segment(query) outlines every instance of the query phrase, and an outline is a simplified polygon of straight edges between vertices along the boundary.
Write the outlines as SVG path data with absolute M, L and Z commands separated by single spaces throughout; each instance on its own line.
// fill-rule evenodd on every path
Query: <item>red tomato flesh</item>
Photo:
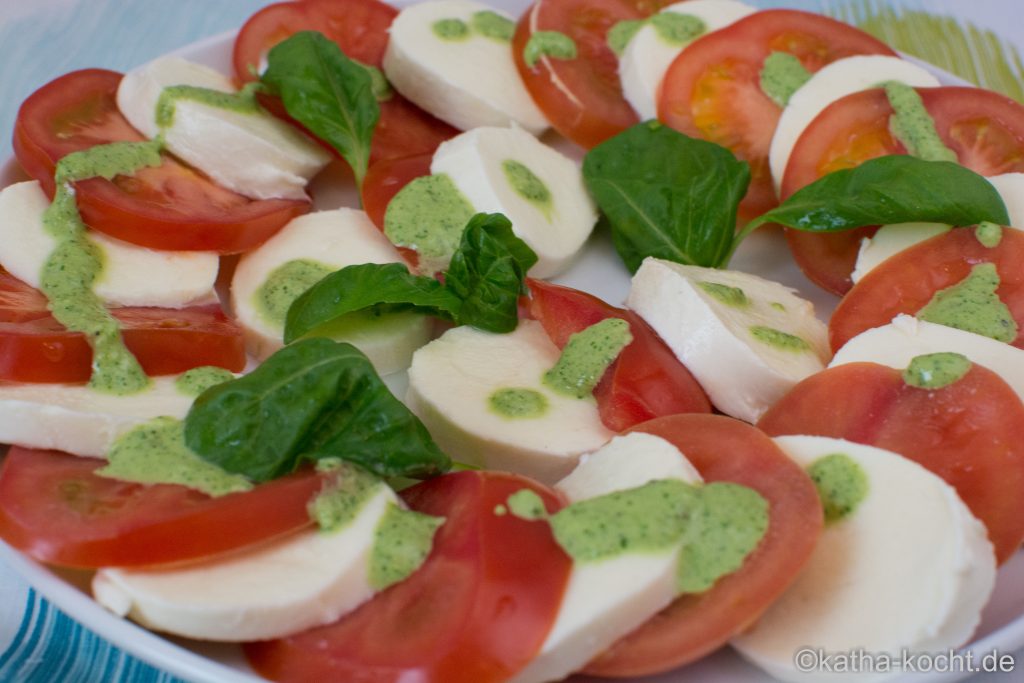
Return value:
M 413 681 L 420 683 L 486 683 L 506 680 L 534 657 L 554 623 L 572 563 L 555 542 L 547 523 L 526 521 L 510 514 L 498 515 L 494 510 L 516 492 L 527 488 L 541 495 L 550 513 L 562 506 L 557 494 L 542 485 L 514 474 L 477 471 L 451 474 L 432 479 L 401 493 L 411 509 L 447 518 L 435 536 L 432 553 L 419 570 L 336 623 L 277 640 L 246 645 L 246 655 L 257 672 L 274 681 L 358 681 L 362 683 Z
M 702 594 L 682 597 L 588 665 L 585 672 L 599 676 L 628 677 L 654 674 L 690 663 L 714 651 L 751 624 L 791 585 L 813 552 L 823 525 L 823 514 L 816 488 L 806 473 L 787 456 L 762 431 L 732 418 L 714 415 L 677 415 L 651 420 L 632 429 L 664 437 L 686 455 L 707 482 L 722 481 L 744 485 L 760 493 L 769 503 L 770 524 L 762 541 L 739 570 L 720 579 L 712 588 Z
M 323 478 L 310 469 L 261 485 L 250 491 L 213 498 L 179 485 L 140 485 L 97 476 L 94 472 L 106 462 L 62 453 L 11 447 L 0 470 L 0 536 L 4 541 L 38 560 L 57 565 L 80 568 L 148 566 L 199 559 L 244 547 L 311 525 L 306 505 L 322 486 Z
M 797 385 L 762 417 L 759 426 L 770 435 L 813 435 L 840 438 L 893 451 L 922 465 L 953 486 L 970 509 L 986 526 L 1000 563 L 1005 562 L 1020 546 L 1024 536 L 1024 446 L 1019 434 L 1024 421 L 1024 405 L 1014 391 L 995 373 L 976 365 L 957 383 L 932 391 L 907 385 L 898 370 L 871 363 L 853 363 L 832 368 L 811 377 Z

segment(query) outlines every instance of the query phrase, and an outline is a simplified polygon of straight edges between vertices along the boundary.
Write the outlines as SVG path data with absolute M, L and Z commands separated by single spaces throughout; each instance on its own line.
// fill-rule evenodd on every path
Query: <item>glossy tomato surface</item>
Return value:
M 588 665 L 586 672 L 601 676 L 632 677 L 658 673 L 695 661 L 727 643 L 731 638 L 752 624 L 791 584 L 812 554 L 823 526 L 823 513 L 816 489 L 810 478 L 761 431 L 735 419 L 714 415 L 675 415 L 640 424 L 632 430 L 658 435 L 672 443 L 691 461 L 706 482 L 734 482 L 759 492 L 769 503 L 769 526 L 761 542 L 739 570 L 718 580 L 712 588 L 698 595 L 683 596 Z
M 906 154 L 907 150 L 889 131 L 889 121 L 894 112 L 883 90 L 873 89 L 848 95 L 829 106 L 809 125 L 795 146 L 782 181 L 781 196 L 786 198 L 802 187 L 831 172 L 854 167 L 870 159 L 891 154 Z M 984 176 L 1024 171 L 1024 106 L 1002 95 L 978 88 L 942 87 L 918 89 L 926 108 L 935 122 L 936 130 L 946 146 L 955 151 L 961 164 Z M 877 228 L 869 227 L 840 233 L 816 234 L 787 229 L 786 237 L 795 259 L 808 278 L 828 291 L 843 295 L 853 286 L 850 276 L 855 267 L 861 240 L 872 235 Z
M 634 341 L 624 349 L 602 378 L 594 392 L 602 422 L 612 431 L 621 431 L 653 418 L 682 413 L 711 413 L 711 406 L 708 398 L 695 379 L 651 328 L 637 315 L 627 310 L 616 308 L 587 293 L 538 280 L 529 280 L 528 284 L 531 294 L 530 312 L 533 317 L 541 322 L 552 341 L 561 348 L 567 343 L 570 336 L 606 318 L 615 317 L 628 321 Z
M 840 438 L 893 451 L 922 465 L 953 486 L 970 509 L 986 526 L 1000 562 L 1005 562 L 1020 546 L 1024 536 L 1024 444 L 1019 433 L 1024 425 L 1024 405 L 1014 391 L 996 374 L 976 364 L 962 379 L 944 388 L 929 391 L 905 384 L 901 371 L 871 363 L 854 363 L 829 369 L 802 381 L 765 414 L 758 425 L 770 435 L 812 435 Z
M 814 72 L 833 61 L 855 55 L 875 54 L 896 56 L 892 49 L 863 31 L 825 16 L 794 10 L 765 10 L 750 15 L 722 29 L 702 37 L 685 48 L 668 69 L 662 82 L 658 107 L 659 119 L 681 132 L 725 146 L 751 165 L 751 185 L 740 207 L 740 221 L 745 222 L 769 210 L 777 203 L 768 162 L 769 147 L 782 109 L 761 90 L 760 75 L 764 61 L 773 52 L 784 52 L 796 56 L 808 71 Z
M 145 566 L 200 559 L 260 542 L 311 525 L 307 504 L 322 486 L 324 480 L 311 469 L 260 485 L 248 492 L 229 494 L 215 499 L 179 485 L 141 485 L 97 476 L 94 471 L 105 465 L 105 461 L 57 452 L 12 447 L 4 460 L 0 474 L 0 538 L 38 560 L 62 566 L 84 568 Z
M 252 200 L 225 189 L 165 154 L 161 166 L 142 169 L 130 176 L 120 175 L 111 180 L 95 178 L 75 183 L 77 203 L 85 224 L 113 237 L 145 247 L 170 250 L 196 250 L 236 253 L 255 247 L 273 235 L 292 218 L 310 210 L 310 202 L 292 200 Z M 32 94 L 21 106 L 15 126 L 13 144 L 16 157 L 27 173 L 40 182 L 51 198 L 54 192 L 54 173 L 57 162 L 68 154 L 111 142 L 143 140 L 118 111 L 115 97 L 122 75 L 111 71 L 92 69 L 73 72 L 55 79 Z
M 485 683 L 507 680 L 537 653 L 553 623 L 568 579 L 571 562 L 555 542 L 546 521 L 528 521 L 511 514 L 497 514 L 495 510 L 519 490 L 528 489 L 540 495 L 550 513 L 558 510 L 561 501 L 549 488 L 517 475 L 478 471 L 445 475 L 408 489 L 402 495 L 412 509 L 447 519 L 434 538 L 433 550 L 423 566 L 407 580 L 391 587 L 339 622 L 281 639 L 246 645 L 248 660 L 261 675 L 276 681 L 358 681 L 362 683 Z

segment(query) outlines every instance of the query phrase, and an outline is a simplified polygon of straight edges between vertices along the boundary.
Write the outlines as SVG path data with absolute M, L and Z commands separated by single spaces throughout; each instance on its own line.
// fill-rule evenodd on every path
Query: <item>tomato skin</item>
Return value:
M 1024 421 L 1024 405 L 1014 391 L 996 374 L 976 364 L 960 381 L 941 389 L 927 390 L 905 385 L 900 371 L 872 363 L 854 363 L 833 368 L 812 376 L 797 385 L 763 416 L 758 426 L 771 435 L 801 434 L 840 438 L 893 451 L 922 465 L 952 485 L 977 518 L 986 524 L 1000 564 L 1014 554 L 1024 539 L 1024 446 L 1019 433 Z
M 990 249 L 979 243 L 972 228 L 958 228 L 915 245 L 891 257 L 867 274 L 844 298 L 836 309 L 829 323 L 830 344 L 834 353 L 854 336 L 868 329 L 888 324 L 899 313 L 914 315 L 929 302 L 936 292 L 961 282 L 976 264 L 989 262 L 995 264 L 1001 280 L 997 293 L 1021 328 L 1012 345 L 1024 349 L 1024 255 L 1024 233 L 1013 229 L 1004 229 L 998 246 Z
M 750 15 L 722 29 L 702 37 L 687 46 L 666 72 L 661 88 L 658 107 L 659 119 L 685 134 L 700 137 L 725 146 L 751 165 L 751 185 L 740 207 L 740 222 L 746 222 L 777 205 L 768 162 L 768 150 L 782 109 L 760 89 L 760 73 L 764 60 L 775 50 L 797 55 L 804 67 L 813 72 L 838 59 L 861 54 L 897 55 L 890 48 L 870 35 L 844 23 L 820 15 L 794 10 L 763 10 Z
M 416 681 L 420 683 L 481 683 L 506 680 L 536 655 L 555 619 L 572 563 L 554 541 L 547 523 L 525 521 L 511 514 L 495 515 L 495 506 L 506 504 L 509 495 L 525 488 L 539 493 L 551 513 L 562 507 L 560 499 L 551 489 L 514 474 L 478 471 L 449 474 L 423 483 L 401 493 L 411 509 L 447 518 L 435 536 L 433 551 L 421 568 L 408 579 L 388 589 L 339 622 L 273 641 L 245 645 L 245 653 L 259 674 L 276 681 L 353 681 L 371 683 Z
M 656 417 L 684 413 L 711 413 L 711 402 L 695 379 L 651 328 L 638 316 L 630 311 L 613 307 L 597 298 L 577 290 L 531 279 L 527 283 L 531 293 L 530 311 L 532 316 L 541 322 L 554 343 L 561 348 L 567 343 L 570 335 L 609 317 L 615 317 L 628 321 L 634 341 L 621 352 L 618 358 L 606 372 L 594 392 L 602 422 L 612 431 L 621 431 Z
M 126 347 L 137 357 L 148 376 L 174 374 L 204 365 L 213 365 L 238 372 L 244 369 L 246 361 L 243 333 L 238 325 L 226 317 L 218 304 L 178 309 L 132 307 L 110 309 L 121 325 Z M 37 382 L 87 382 L 91 376 L 92 350 L 83 334 L 69 331 L 51 316 L 44 295 L 0 269 L 0 381 Z
M 310 469 L 258 486 L 251 491 L 213 498 L 179 485 L 141 485 L 100 477 L 93 473 L 106 462 L 53 451 L 33 450 L 15 446 L 10 449 L 0 469 L 0 536 L 4 541 L 38 560 L 66 567 L 84 568 L 147 566 L 199 559 L 266 540 L 312 525 L 305 506 L 323 485 L 323 478 Z
M 432 158 L 432 154 L 427 153 L 402 158 L 382 160 L 370 166 L 361 189 L 361 197 L 364 210 L 375 225 L 383 232 L 386 209 L 391 200 L 403 187 L 416 178 L 429 175 Z
M 769 500 L 770 522 L 764 538 L 739 570 L 721 579 L 705 593 L 680 598 L 589 664 L 584 672 L 598 676 L 629 677 L 659 673 L 692 662 L 712 652 L 755 621 L 791 584 L 812 554 L 823 526 L 823 514 L 817 492 L 810 478 L 760 430 L 732 418 L 715 415 L 675 415 L 649 421 L 630 429 L 663 437 L 682 451 L 707 482 L 726 481 L 748 486 Z

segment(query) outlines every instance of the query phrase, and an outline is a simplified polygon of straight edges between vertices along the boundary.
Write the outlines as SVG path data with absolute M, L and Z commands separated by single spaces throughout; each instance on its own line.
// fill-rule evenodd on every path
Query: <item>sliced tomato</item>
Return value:
M 556 617 L 572 563 L 555 542 L 547 524 L 527 521 L 510 514 L 498 515 L 495 510 L 517 491 L 528 489 L 540 494 L 550 513 L 561 507 L 558 496 L 548 488 L 517 475 L 480 471 L 451 474 L 422 483 L 402 493 L 411 508 L 447 519 L 435 536 L 433 551 L 421 568 L 409 578 L 383 592 L 355 612 L 336 623 L 277 640 L 246 645 L 246 655 L 257 672 L 273 681 L 355 681 L 371 683 L 415 681 L 419 683 L 483 683 L 506 680 L 536 655 Z
M 528 284 L 531 294 L 531 315 L 542 323 L 554 343 L 561 348 L 565 345 L 571 335 L 606 318 L 615 317 L 629 322 L 633 339 L 607 371 L 594 391 L 602 421 L 612 431 L 621 431 L 656 417 L 684 413 L 711 413 L 711 406 L 708 397 L 690 373 L 651 328 L 638 316 L 630 311 L 616 308 L 584 292 L 538 280 L 530 280 Z
M 731 638 L 752 624 L 791 584 L 812 554 L 823 526 L 823 514 L 815 486 L 805 472 L 789 458 L 762 431 L 732 418 L 713 415 L 674 415 L 642 424 L 633 429 L 662 437 L 675 445 L 694 465 L 706 481 L 734 482 L 754 489 L 769 502 L 769 525 L 763 540 L 739 570 L 719 580 L 712 588 L 702 594 L 682 597 L 588 665 L 585 672 L 600 676 L 627 677 L 653 674 L 693 662 L 725 644 Z
M 891 257 L 868 273 L 842 300 L 830 320 L 829 328 L 831 349 L 835 352 L 854 336 L 866 330 L 887 324 L 899 313 L 914 315 L 926 305 L 937 292 L 959 283 L 967 277 L 974 266 L 983 263 L 995 263 L 1001 282 L 996 292 L 1022 330 L 1012 344 L 1024 349 L 1024 232 L 1006 228 L 998 245 L 992 249 L 979 243 L 973 229 L 962 228 L 953 230 L 913 246 Z
M 740 221 L 745 222 L 769 210 L 777 204 L 768 161 L 769 147 L 782 110 L 760 88 L 760 73 L 765 60 L 773 51 L 786 52 L 799 58 L 804 67 L 813 72 L 838 59 L 861 54 L 895 55 L 891 48 L 863 31 L 822 15 L 794 10 L 765 10 L 753 14 L 723 29 L 710 33 L 687 46 L 667 71 L 662 82 L 658 106 L 660 119 L 683 133 L 723 145 L 751 164 L 751 185 L 740 207 Z
M 125 344 L 150 376 L 180 373 L 195 367 L 212 365 L 238 372 L 245 368 L 246 360 L 243 334 L 240 327 L 225 316 L 218 304 L 177 309 L 129 307 L 110 309 L 120 324 Z M 69 331 L 51 316 L 44 295 L 0 269 L 0 381 L 37 382 L 86 382 L 91 376 L 92 350 L 83 334 Z
M 620 21 L 645 18 L 669 3 L 658 0 L 537 0 L 521 17 L 513 38 L 512 48 L 517 68 L 533 99 L 555 129 L 567 138 L 588 149 L 638 122 L 638 117 L 623 96 L 618 74 L 618 59 L 607 44 L 606 35 L 609 29 Z M 538 31 L 557 31 L 569 36 L 577 46 L 577 58 L 566 60 L 543 57 L 531 68 L 524 61 L 524 50 L 532 34 Z
M 233 49 L 233 61 L 236 75 L 241 82 L 255 80 L 257 70 L 272 47 L 297 32 L 305 30 L 320 31 L 336 43 L 347 56 L 365 64 L 381 68 L 388 39 L 388 28 L 399 10 L 378 0 L 308 0 L 303 2 L 285 2 L 269 5 L 252 16 L 240 30 Z M 427 113 L 395 92 L 390 99 L 380 103 L 380 117 L 372 138 L 370 162 L 424 153 L 432 153 L 441 142 L 456 135 L 459 131 Z M 260 100 L 271 112 L 301 128 L 300 124 L 289 116 L 278 98 L 269 97 Z M 325 148 L 337 155 L 337 151 L 324 143 Z
M 889 131 L 889 121 L 893 111 L 884 92 L 879 88 L 851 94 L 831 104 L 807 128 L 795 145 L 782 181 L 781 196 L 786 198 L 802 187 L 831 172 L 854 167 L 870 159 L 891 154 L 906 154 L 907 150 Z M 918 89 L 926 108 L 935 121 L 936 129 L 945 144 L 957 153 L 960 163 L 980 174 L 988 176 L 1024 170 L 1024 106 L 1000 94 L 978 88 L 942 87 Z M 795 259 L 809 279 L 830 292 L 843 295 L 853 286 L 850 276 L 855 266 L 861 240 L 873 234 L 877 228 L 871 227 L 841 233 L 817 234 L 787 229 L 786 237 Z
M 310 210 L 310 202 L 291 200 L 252 200 L 223 188 L 167 155 L 159 167 L 143 169 L 130 176 L 120 175 L 109 181 L 100 177 L 75 184 L 78 207 L 86 225 L 125 241 L 155 249 L 216 251 L 222 253 L 242 252 L 262 243 L 294 217 Z M 139 141 L 143 139 L 118 112 L 115 96 L 122 75 L 111 71 L 92 69 L 69 73 L 40 88 L 21 105 L 15 127 L 13 145 L 16 156 L 27 173 L 40 182 L 51 198 L 54 191 L 54 172 L 57 162 L 69 153 L 116 141 Z
M 311 525 L 306 505 L 322 486 L 322 477 L 310 469 L 261 485 L 248 492 L 231 494 L 216 498 L 176 485 L 141 485 L 100 477 L 94 473 L 105 462 L 58 452 L 11 447 L 0 471 L 0 539 L 41 561 L 67 567 L 144 566 L 199 559 L 267 540 Z
M 951 484 L 971 510 L 986 526 L 1000 562 L 1006 561 L 1020 546 L 1024 536 L 1024 446 L 1019 434 L 1024 421 L 1024 405 L 1014 391 L 995 373 L 976 365 L 958 382 L 938 390 L 925 390 L 905 384 L 900 371 L 872 363 L 855 363 L 832 368 L 808 378 L 796 386 L 764 415 L 758 425 L 772 436 L 793 434 L 835 437 L 890 450 L 917 462 Z

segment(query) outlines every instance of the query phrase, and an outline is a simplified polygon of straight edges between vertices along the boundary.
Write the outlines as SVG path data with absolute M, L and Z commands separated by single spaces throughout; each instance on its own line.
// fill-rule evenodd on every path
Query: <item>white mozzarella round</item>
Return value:
M 980 613 L 994 586 L 996 567 L 994 552 L 983 525 L 970 512 L 952 487 L 920 465 L 889 451 L 835 439 L 807 436 L 786 436 L 774 440 L 798 464 L 807 467 L 826 455 L 844 454 L 858 464 L 869 482 L 866 496 L 848 516 L 827 525 L 811 558 L 792 586 L 749 631 L 734 640 L 732 645 L 745 657 L 782 681 L 878 680 L 864 675 L 838 678 L 827 672 L 798 672 L 793 656 L 805 647 L 835 653 L 862 650 L 872 653 L 888 653 L 898 661 L 903 649 L 913 652 L 943 652 L 967 643 L 980 619 Z
M 574 468 L 581 454 L 598 449 L 614 435 L 602 424 L 593 398 L 578 399 L 550 390 L 542 380 L 543 375 L 558 362 L 560 353 L 537 321 L 523 320 L 512 334 L 493 334 L 466 326 L 454 328 L 416 352 L 409 371 L 409 390 L 405 401 L 421 419 L 440 447 L 456 460 L 493 469 L 517 472 L 551 485 Z M 541 416 L 529 418 L 509 418 L 491 410 L 489 399 L 495 391 L 513 388 L 531 389 L 546 398 L 548 408 Z
M 126 243 L 90 230 L 87 238 L 102 252 L 103 268 L 92 289 L 100 299 L 113 306 L 147 306 L 176 308 L 217 302 L 214 286 L 219 266 L 219 259 L 216 253 L 159 251 Z M 44 226 L 43 215 L 50 202 L 37 181 L 27 181 L 8 186 L 0 191 L 0 266 L 30 286 L 39 289 L 44 265 L 59 242 Z
M 471 130 L 441 144 L 434 155 L 431 166 L 432 174 L 447 174 L 477 212 L 501 212 L 511 220 L 514 232 L 538 254 L 538 262 L 531 270 L 531 276 L 545 278 L 553 276 L 565 269 L 587 240 L 598 218 L 597 210 L 585 187 L 581 171 L 576 162 L 516 127 L 504 128 L 485 127 Z M 550 201 L 540 202 L 517 190 L 512 181 L 523 167 L 544 185 Z
M 661 337 L 702 386 L 715 406 L 728 415 L 753 423 L 776 401 L 799 381 L 822 370 L 829 357 L 826 326 L 815 316 L 813 304 L 799 297 L 788 287 L 745 273 L 684 265 L 648 257 L 634 276 L 627 302 Z M 729 303 L 730 293 L 739 300 Z
M 507 126 L 514 123 L 537 135 L 548 127 L 547 120 L 532 100 L 515 67 L 510 43 L 480 34 L 472 28 L 474 15 L 480 12 L 494 12 L 511 20 L 507 15 L 487 5 L 469 0 L 430 0 L 405 7 L 391 24 L 389 40 L 383 61 L 383 69 L 389 81 L 402 95 L 438 118 L 462 130 L 485 126 Z M 435 22 L 459 20 L 469 29 L 462 39 L 444 39 L 434 31 Z
M 657 119 L 657 100 L 661 82 L 669 66 L 689 43 L 678 44 L 666 40 L 649 21 L 629 41 L 619 60 L 619 76 L 624 96 L 642 120 Z M 720 29 L 756 11 L 756 8 L 737 0 L 686 0 L 666 7 L 660 11 L 693 16 L 701 20 L 706 28 L 705 34 Z
M 103 568 L 93 577 L 92 590 L 97 602 L 120 616 L 126 616 L 148 628 L 194 639 L 239 642 L 278 638 L 332 622 L 353 610 L 376 593 L 369 579 L 369 566 L 377 527 L 389 505 L 398 503 L 393 490 L 382 485 L 379 492 L 367 501 L 353 520 L 342 528 L 331 532 L 308 529 L 221 557 L 166 568 L 136 569 Z
M 820 113 L 833 102 L 855 92 L 879 86 L 888 81 L 896 81 L 914 87 L 938 87 L 940 83 L 937 78 L 922 67 L 897 57 L 878 55 L 862 55 L 843 58 L 823 67 L 795 92 L 781 115 L 770 145 L 769 164 L 776 191 L 778 192 L 793 149 L 803 132 Z
M 172 124 L 163 131 L 166 148 L 173 154 L 203 172 L 223 187 L 248 197 L 259 199 L 277 198 L 306 199 L 305 186 L 330 160 L 330 155 L 316 143 L 294 127 L 264 111 L 252 112 L 235 111 L 188 99 L 177 100 Z M 236 92 L 229 78 L 206 66 L 190 62 L 178 57 L 169 56 L 160 58 L 127 73 L 120 83 L 117 94 L 118 107 L 129 123 L 147 137 L 154 138 L 161 132 L 156 118 L 157 104 L 165 87 L 187 85 L 225 92 Z
M 232 279 L 231 288 L 232 309 L 245 334 L 249 353 L 261 361 L 283 346 L 284 322 L 272 320 L 258 303 L 257 297 L 262 286 L 277 269 L 293 261 L 312 261 L 325 267 L 326 271 L 335 271 L 347 266 L 368 263 L 386 264 L 403 262 L 397 250 L 362 211 L 344 208 L 307 214 L 296 218 L 261 246 L 241 257 Z M 316 334 L 351 343 L 367 355 L 379 373 L 383 375 L 406 369 L 411 361 L 412 353 L 429 340 L 431 328 L 430 320 L 421 314 L 403 312 L 386 315 L 376 319 L 356 317 L 353 324 L 335 325 Z
M 1024 173 L 1014 172 L 991 176 L 987 178 L 1001 196 L 1009 214 L 1009 226 L 1019 229 L 1024 230 Z
M 861 243 L 854 271 L 851 275 L 852 282 L 856 283 L 872 270 L 890 257 L 914 245 L 950 230 L 951 226 L 939 223 L 914 222 L 910 223 L 893 224 L 882 226 L 872 237 L 864 238 Z

